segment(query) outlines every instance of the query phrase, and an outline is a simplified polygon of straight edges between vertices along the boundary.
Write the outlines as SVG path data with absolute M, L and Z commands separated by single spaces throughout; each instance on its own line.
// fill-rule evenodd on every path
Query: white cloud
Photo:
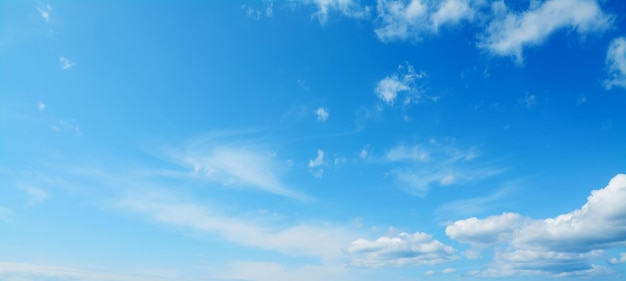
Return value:
M 342 165 L 347 163 L 347 159 L 344 157 L 335 157 L 334 162 L 335 165 Z
M 453 273 L 457 271 L 456 270 L 455 268 L 446 268 L 442 270 L 442 273 L 447 274 Z
M 626 263 L 626 253 L 620 253 L 620 257 L 618 258 L 611 258 L 609 261 L 609 263 L 614 264 Z
M 516 230 L 529 223 L 529 219 L 514 213 L 504 213 L 501 215 L 488 217 L 484 219 L 479 219 L 475 217 L 467 219 L 456 221 L 452 224 L 446 227 L 446 235 L 453 239 L 461 242 L 468 243 L 478 246 L 492 245 L 497 243 L 501 243 L 506 241 L 510 241 L 511 237 Z
M 367 6 L 362 5 L 356 1 L 350 0 L 309 0 L 309 2 L 317 6 L 318 10 L 314 13 L 312 17 L 317 18 L 321 24 L 325 24 L 327 22 L 329 14 L 332 12 L 336 12 L 341 14 L 346 17 L 358 19 L 363 19 L 369 17 L 371 8 Z
M 148 194 L 144 193 L 139 196 L 131 196 L 116 203 L 116 207 L 144 214 L 156 221 L 178 227 L 190 228 L 197 231 L 216 234 L 227 240 L 242 245 L 262 249 L 270 250 L 293 256 L 304 256 L 332 260 L 342 256 L 341 248 L 354 240 L 356 235 L 346 228 L 325 222 L 302 222 L 289 226 L 275 226 L 268 224 L 263 224 L 253 219 L 240 218 L 218 214 L 206 202 L 201 205 L 195 203 L 176 200 L 175 196 L 159 194 Z
M 43 19 L 47 22 L 49 22 L 52 10 L 51 6 L 48 4 L 44 5 L 40 5 L 37 7 L 36 8 L 39 13 Z
M 620 37 L 613 40 L 610 44 L 607 53 L 606 59 L 606 63 L 608 71 L 608 77 L 604 82 L 607 89 L 610 89 L 614 86 L 626 88 L 626 37 Z
M 487 50 L 493 54 L 500 56 L 512 56 L 518 64 L 523 64 L 523 47 L 541 45 L 548 37 L 558 30 L 565 29 L 573 30 L 581 35 L 606 30 L 612 23 L 612 17 L 604 13 L 597 2 L 593 0 L 549 0 L 541 3 L 531 1 L 531 7 L 526 11 L 520 14 L 509 11 L 504 2 L 494 2 L 492 8 L 495 18 L 489 25 L 486 31 L 482 36 L 478 46 Z
M 432 185 L 436 185 L 445 186 L 465 183 L 477 180 L 497 174 L 503 171 L 502 169 L 497 169 L 485 167 L 478 167 L 473 163 L 480 153 L 473 147 L 467 150 L 461 150 L 455 147 L 451 141 L 445 141 L 441 143 L 434 140 L 427 144 L 407 146 L 402 144 L 388 149 L 384 159 L 391 167 L 390 174 L 404 190 L 418 196 L 424 196 Z
M 429 271 L 425 271 L 424 274 L 426 276 L 431 276 L 435 274 L 436 273 L 432 270 L 427 270 Z
M 501 244 L 510 246 L 507 248 L 497 248 L 495 261 L 485 273 L 490 274 L 494 272 L 524 273 L 571 274 L 577 275 L 588 274 L 603 274 L 603 267 L 594 267 L 590 262 L 601 255 L 604 249 L 626 245 L 626 203 L 626 175 L 620 174 L 613 178 L 605 188 L 592 191 L 586 202 L 581 208 L 559 216 L 542 220 L 535 220 L 512 213 L 507 213 L 482 219 L 472 218 L 455 222 L 446 228 L 446 234 L 453 239 L 475 245 Z
M 483 1 L 456 0 L 434 1 L 413 0 L 409 1 L 393 0 L 379 0 L 377 5 L 378 19 L 380 26 L 374 30 L 379 40 L 386 42 L 394 40 L 421 40 L 423 35 L 437 33 L 440 27 L 444 25 L 455 25 L 464 20 L 472 20 L 476 12 L 476 6 L 481 6 Z
M 39 204 L 43 202 L 48 198 L 48 193 L 43 190 L 39 188 L 32 186 L 22 186 L 21 189 L 26 192 L 29 196 L 28 205 L 34 205 Z
M 318 149 L 316 158 L 309 161 L 309 165 L 308 163 L 309 168 L 312 168 L 320 166 L 324 164 L 324 151 L 320 149 Z
M 436 209 L 435 213 L 444 217 L 465 217 L 478 214 L 483 213 L 497 205 L 504 197 L 508 196 L 512 189 L 506 186 L 492 194 L 486 196 L 467 199 L 457 200 L 445 203 Z
M 253 19 L 258 20 L 264 15 L 267 17 L 272 17 L 273 15 L 273 1 L 269 0 L 264 0 L 263 3 L 263 8 L 257 8 L 244 4 L 241 7 L 246 13 L 247 16 Z
M 7 281 L 42 280 L 75 280 L 100 281 L 104 280 L 111 281 L 129 281 L 133 280 L 142 281 L 156 281 L 173 280 L 181 278 L 170 274 L 163 275 L 161 274 L 120 274 L 89 271 L 69 267 L 45 265 L 10 262 L 0 262 L 0 279 Z
M 62 69 L 67 70 L 65 69 L 69 69 L 77 65 L 76 64 L 76 63 L 70 60 L 63 56 L 59 57 L 59 59 Z
M 317 121 L 324 122 L 328 119 L 329 115 L 329 113 L 327 109 L 322 107 L 319 107 L 315 112 L 315 113 L 317 117 Z
M 350 263 L 352 266 L 363 267 L 402 266 L 436 264 L 444 263 L 459 258 L 455 254 L 456 250 L 451 247 L 433 239 L 431 235 L 425 233 L 419 232 L 412 234 L 403 232 L 393 237 L 383 236 L 374 241 L 370 241 L 365 239 L 354 240 L 346 250 L 346 252 L 354 257 Z
M 83 133 L 77 123 L 73 120 L 60 119 L 57 125 L 52 125 L 52 129 L 58 132 L 65 130 L 73 131 L 76 136 L 79 136 Z
M 420 95 L 418 86 L 416 84 L 416 80 L 426 76 L 425 72 L 416 72 L 413 66 L 407 63 L 399 66 L 397 72 L 380 80 L 375 88 L 375 92 L 379 99 L 389 105 L 393 105 L 399 94 L 405 94 L 404 99 L 404 103 L 406 104 L 419 101 L 421 96 Z
M 387 161 L 402 161 L 406 160 L 423 162 L 427 162 L 431 159 L 428 151 L 422 149 L 417 145 L 411 147 L 407 147 L 404 145 L 399 145 L 394 147 L 387 151 L 385 157 Z
M 227 186 L 238 186 L 256 189 L 299 200 L 308 200 L 307 196 L 293 190 L 282 183 L 278 175 L 282 167 L 283 161 L 276 161 L 275 157 L 266 151 L 242 144 L 236 145 L 232 144 L 228 145 L 223 145 L 218 142 L 204 142 L 203 141 L 189 146 L 185 151 L 172 153 L 170 156 L 172 160 L 184 166 L 191 167 L 195 175 L 205 179 L 219 182 Z
M 526 94 L 524 98 L 518 100 L 519 103 L 525 105 L 527 109 L 530 109 L 534 107 L 537 103 L 537 99 L 535 95 L 532 95 Z
M 46 107 L 46 106 L 43 102 L 39 102 L 38 105 L 38 110 L 40 111 L 44 111 Z
M 437 30 L 439 26 L 446 24 L 458 24 L 462 20 L 466 19 L 471 20 L 474 16 L 475 11 L 470 5 L 470 0 L 448 0 L 441 3 L 438 10 L 432 14 L 431 18 L 434 29 Z
M 369 153 L 369 151 L 365 148 L 363 148 L 359 153 L 359 158 L 364 159 L 368 157 Z

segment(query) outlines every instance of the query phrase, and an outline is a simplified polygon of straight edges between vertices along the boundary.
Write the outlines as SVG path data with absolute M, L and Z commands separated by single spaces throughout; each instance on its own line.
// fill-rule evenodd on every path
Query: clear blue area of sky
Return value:
M 533 223 L 581 209 L 593 190 L 603 189 L 615 175 L 626 172 L 626 73 L 616 66 L 621 61 L 626 72 L 626 49 L 612 58 L 608 50 L 626 35 L 626 5 L 620 1 L 551 0 L 543 1 L 507 1 L 509 16 L 517 18 L 563 4 L 591 13 L 586 4 L 599 8 L 598 17 L 586 22 L 567 18 L 567 8 L 556 11 L 532 38 L 519 43 L 520 56 L 483 45 L 490 39 L 497 40 L 498 1 L 447 1 L 469 5 L 474 12 L 435 28 L 430 23 L 442 1 L 423 1 L 428 10 L 423 19 L 411 18 L 409 1 L 398 1 L 396 9 L 405 8 L 404 17 L 391 13 L 391 1 L 8 1 L 0 2 L 0 280 L 338 280 L 548 280 L 569 274 L 601 280 L 620 280 L 626 273 L 626 240 L 623 235 L 593 249 L 563 251 L 545 246 L 543 252 L 578 256 L 564 261 L 554 256 L 523 265 L 499 263 L 509 251 L 537 250 L 510 233 L 497 246 L 464 240 L 448 232 L 461 220 L 515 213 Z M 399 26 L 406 25 L 405 35 L 384 38 L 380 33 L 390 19 Z M 453 249 L 415 250 L 434 241 Z M 402 240 L 403 233 L 431 235 L 425 240 Z M 360 251 L 358 241 L 370 241 L 373 248 Z M 400 248 L 384 243 L 396 237 Z M 507 276 L 490 277 L 495 269 Z M 624 188 L 615 197 L 626 199 Z

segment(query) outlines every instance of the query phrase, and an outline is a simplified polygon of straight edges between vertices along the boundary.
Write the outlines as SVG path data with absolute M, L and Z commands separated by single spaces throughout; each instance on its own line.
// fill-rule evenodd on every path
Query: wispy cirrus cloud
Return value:
M 170 153 L 171 160 L 183 166 L 191 168 L 192 173 L 199 178 L 219 182 L 227 186 L 235 186 L 260 190 L 303 201 L 308 200 L 308 196 L 294 190 L 283 183 L 280 179 L 279 174 L 282 169 L 282 161 L 277 161 L 271 151 L 256 147 L 252 145 L 238 144 L 240 145 L 226 144 L 217 141 L 199 141 L 180 150 Z
M 240 7 L 245 11 L 247 17 L 257 20 L 260 20 L 262 16 L 269 17 L 267 18 L 273 17 L 274 13 L 273 6 L 273 1 L 269 0 L 264 0 L 263 3 L 263 7 L 260 8 L 251 6 L 251 5 L 244 4 Z
M 156 192 L 151 194 L 133 195 L 118 200 L 114 205 L 118 208 L 142 214 L 153 220 L 172 226 L 188 228 L 206 233 L 216 234 L 228 241 L 250 247 L 274 251 L 292 256 L 305 256 L 317 258 L 324 260 L 333 260 L 343 255 L 340 249 L 358 236 L 349 229 L 338 225 L 325 222 L 302 222 L 286 226 L 279 226 L 261 223 L 252 219 L 240 217 L 224 215 L 214 210 L 206 203 L 201 204 L 176 199 L 176 195 L 168 194 L 161 194 Z
M 60 64 L 62 69 L 65 70 L 72 68 L 76 66 L 76 63 L 70 60 L 63 56 L 60 56 L 59 59 Z
M 615 86 L 619 87 L 626 88 L 626 37 L 620 37 L 613 40 L 610 44 L 607 51 L 606 59 L 606 63 L 608 74 L 608 78 L 604 81 L 606 89 L 610 89 Z
M 522 274 L 538 274 L 555 276 L 592 275 L 603 275 L 611 273 L 609 269 L 593 263 L 603 256 L 604 250 L 626 245 L 626 207 L 623 203 L 626 199 L 626 175 L 620 174 L 613 178 L 605 188 L 592 191 L 585 204 L 580 208 L 557 217 L 540 220 L 533 219 L 514 213 L 506 213 L 481 219 L 474 217 L 454 222 L 446 227 L 446 234 L 454 240 L 480 247 L 494 247 L 496 256 L 488 269 L 477 274 L 488 276 L 502 276 Z
M 45 4 L 44 6 L 43 4 L 38 6 L 37 5 L 36 9 L 40 15 L 47 23 L 49 22 L 51 18 L 52 8 L 49 4 Z
M 129 281 L 133 280 L 144 281 L 160 281 L 176 279 L 181 277 L 171 274 L 166 275 L 158 274 L 135 274 L 131 273 L 125 274 L 119 274 L 108 272 L 101 272 L 85 270 L 73 267 L 13 262 L 4 262 L 0 261 L 0 279 L 7 281 L 40 280 L 73 280 L 100 281 L 104 280 L 117 281 Z
M 57 123 L 51 127 L 54 131 L 58 132 L 65 131 L 73 131 L 76 136 L 80 136 L 82 135 L 82 131 L 80 127 L 76 121 L 71 119 L 60 119 Z
M 324 24 L 327 22 L 329 15 L 333 13 L 337 13 L 342 15 L 346 17 L 357 19 L 364 19 L 370 17 L 371 7 L 366 5 L 361 4 L 358 0 L 308 0 L 307 2 L 316 6 L 317 10 L 312 16 L 313 18 L 317 18 L 320 23 Z
M 435 185 L 444 186 L 467 183 L 478 180 L 501 173 L 504 169 L 491 167 L 475 164 L 475 159 L 479 157 L 480 153 L 476 147 L 471 147 L 467 149 L 459 149 L 451 141 L 430 139 L 428 143 L 410 145 L 400 144 L 388 149 L 383 159 L 391 165 L 390 174 L 405 191 L 418 196 L 425 196 L 431 186 Z
M 25 192 L 26 192 L 29 198 L 28 201 L 28 205 L 36 205 L 44 202 L 48 197 L 48 193 L 44 190 L 40 188 L 33 186 L 27 185 L 29 186 L 22 186 L 21 189 Z
M 484 49 L 495 55 L 513 57 L 518 66 L 524 63 L 523 48 L 540 45 L 556 31 L 566 29 L 574 31 L 581 35 L 597 32 L 601 32 L 609 28 L 613 21 L 613 17 L 603 12 L 598 2 L 594 0 L 549 0 L 541 3 L 532 2 L 529 9 L 521 13 L 517 13 L 509 10 L 504 1 L 500 1 L 492 3 L 492 14 L 493 18 L 486 30 L 480 37 L 479 47 Z

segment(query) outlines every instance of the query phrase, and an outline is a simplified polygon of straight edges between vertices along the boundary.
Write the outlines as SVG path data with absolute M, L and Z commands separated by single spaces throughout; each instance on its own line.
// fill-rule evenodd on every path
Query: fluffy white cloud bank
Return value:
M 493 19 L 482 36 L 479 46 L 496 55 L 514 57 L 517 63 L 523 64 L 523 48 L 527 46 L 534 46 L 539 45 L 555 32 L 559 30 L 566 29 L 574 31 L 581 35 L 605 30 L 611 26 L 613 18 L 603 12 L 597 1 L 593 0 L 549 0 L 539 4 L 531 0 L 531 8 L 521 13 L 509 11 L 504 1 L 497 1 L 492 4 L 492 13 Z
M 472 21 L 476 13 L 476 6 L 482 6 L 484 1 L 456 0 L 434 1 L 413 0 L 409 1 L 385 0 L 379 0 L 377 5 L 378 21 L 380 25 L 375 31 L 376 35 L 381 41 L 386 42 L 396 40 L 420 40 L 424 34 L 428 34 L 437 33 L 440 27 L 447 25 L 456 25 L 463 21 Z
M 569 275 L 606 274 L 608 270 L 590 263 L 601 256 L 604 249 L 626 245 L 626 184 L 626 174 L 619 174 L 613 178 L 605 188 L 592 191 L 586 202 L 581 208 L 554 218 L 536 220 L 512 213 L 508 213 L 483 219 L 471 218 L 454 222 L 446 228 L 446 234 L 451 238 L 462 242 L 480 246 L 503 244 L 509 245 L 510 249 L 497 248 L 495 261 L 490 270 L 483 272 L 488 275 L 499 274 L 504 275 L 520 273 L 547 273 L 555 275 Z
M 529 1 L 529 7 L 522 11 L 513 11 L 502 1 L 470 0 L 443 0 L 439 1 L 423 0 L 378 0 L 376 6 L 376 16 L 374 17 L 375 33 L 378 39 L 383 42 L 400 41 L 418 42 L 427 36 L 437 34 L 445 28 L 465 25 L 472 25 L 484 30 L 478 34 L 478 47 L 496 56 L 512 57 L 519 65 L 523 65 L 523 48 L 540 45 L 556 32 L 561 30 L 572 31 L 583 37 L 588 34 L 605 31 L 612 26 L 614 17 L 604 12 L 601 7 L 602 0 L 561 0 Z M 319 10 L 314 14 L 323 24 L 327 21 L 329 13 L 333 11 L 351 18 L 369 18 L 370 8 L 351 0 L 312 0 Z M 388 86 L 402 89 L 401 80 L 387 80 Z
M 350 264 L 357 267 L 409 266 L 414 265 L 427 265 L 445 263 L 459 258 L 455 254 L 456 250 L 450 246 L 444 244 L 437 240 L 434 240 L 431 235 L 425 233 L 419 232 L 412 234 L 403 232 L 395 236 L 391 237 L 383 236 L 374 241 L 363 239 L 354 240 L 346 250 L 346 252 L 354 257 Z
M 626 37 L 620 37 L 613 40 L 609 46 L 607 53 L 606 60 L 606 64 L 608 71 L 608 77 L 605 81 L 605 85 L 608 90 L 615 86 L 618 87 L 626 88 Z

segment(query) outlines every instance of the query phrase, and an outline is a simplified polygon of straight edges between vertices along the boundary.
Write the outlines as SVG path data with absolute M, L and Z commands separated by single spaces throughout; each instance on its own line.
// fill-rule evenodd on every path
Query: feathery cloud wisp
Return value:
M 76 63 L 70 60 L 63 56 L 62 56 L 58 58 L 62 69 L 64 70 L 69 69 L 77 65 L 76 64 Z
M 606 59 L 606 63 L 608 71 L 608 78 L 604 81 L 606 89 L 610 89 L 615 86 L 619 87 L 626 88 L 626 37 L 620 37 L 613 40 L 610 44 L 607 52 Z

